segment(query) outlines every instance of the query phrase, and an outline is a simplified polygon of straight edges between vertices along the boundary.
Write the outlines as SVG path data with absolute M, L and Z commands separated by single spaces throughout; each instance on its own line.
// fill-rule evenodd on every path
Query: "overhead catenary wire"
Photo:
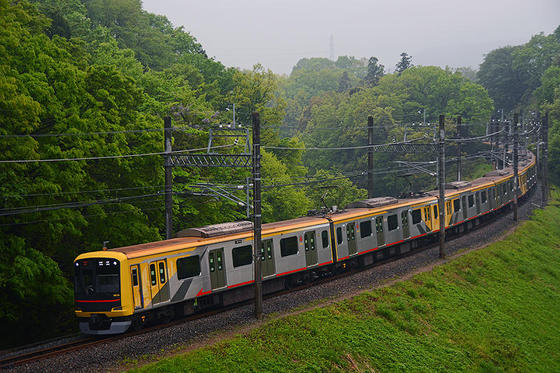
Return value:
M 131 158 L 138 157 L 154 156 L 179 154 L 197 151 L 207 150 L 208 146 L 203 148 L 179 150 L 170 152 L 161 152 L 145 153 L 137 154 L 115 155 L 106 156 L 86 157 L 66 158 L 44 159 L 31 159 L 9 160 L 0 160 L 0 163 L 8 164 L 13 163 L 26 163 L 57 162 L 80 161 L 100 160 L 109 159 Z M 231 147 L 235 146 L 235 144 L 229 144 L 225 145 L 214 146 L 210 149 Z
M 368 149 L 377 147 L 381 147 L 393 145 L 409 144 L 415 141 L 421 140 L 422 138 L 416 139 L 404 142 L 395 142 L 383 144 L 367 145 L 350 146 L 336 147 L 312 147 L 300 148 L 277 146 L 262 146 L 261 148 L 273 150 L 293 150 L 291 151 L 300 150 L 343 150 L 353 150 Z
M 85 132 L 78 132 L 56 133 L 32 134 L 4 134 L 0 135 L 0 138 L 27 138 L 32 137 L 32 138 L 55 137 L 62 137 L 85 136 L 94 136 L 103 135 L 124 134 L 136 133 L 157 132 L 163 132 L 166 130 L 163 128 L 146 128 L 144 129 L 137 129 L 123 130 L 107 131 Z M 170 131 L 177 132 L 182 132 L 195 129 L 191 127 L 187 128 L 181 127 L 173 127 Z

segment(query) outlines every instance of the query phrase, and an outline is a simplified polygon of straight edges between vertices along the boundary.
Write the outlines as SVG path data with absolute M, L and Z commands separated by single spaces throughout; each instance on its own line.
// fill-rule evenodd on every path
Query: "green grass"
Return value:
M 275 371 L 280 372 L 305 371 L 473 371 L 490 372 L 513 371 L 560 371 L 560 223 L 560 209 L 554 201 L 552 205 L 536 212 L 532 220 L 521 224 L 513 235 L 484 249 L 472 252 L 411 279 L 388 287 L 366 292 L 351 299 L 296 315 L 268 321 L 261 327 L 210 346 L 144 366 L 134 371 L 157 372 Z

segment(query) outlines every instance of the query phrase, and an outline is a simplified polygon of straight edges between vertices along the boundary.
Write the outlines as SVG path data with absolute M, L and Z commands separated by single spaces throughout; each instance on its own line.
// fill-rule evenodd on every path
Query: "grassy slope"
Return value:
M 508 238 L 489 247 L 466 255 L 411 279 L 386 288 L 370 291 L 354 298 L 297 315 L 270 321 L 250 332 L 216 344 L 143 367 L 141 371 L 210 371 L 344 371 L 348 370 L 405 371 L 503 371 L 560 371 L 560 223 L 560 209 L 555 200 L 552 205 L 536 212 L 533 220 L 524 223 Z

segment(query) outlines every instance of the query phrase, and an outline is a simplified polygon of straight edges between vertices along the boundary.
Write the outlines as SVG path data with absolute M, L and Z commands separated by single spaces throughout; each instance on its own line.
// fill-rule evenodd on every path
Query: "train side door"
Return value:
M 383 216 L 377 216 L 375 220 L 376 224 L 377 242 L 378 247 L 383 246 L 385 243 L 384 237 L 383 222 Z
M 152 299 L 152 304 L 160 303 L 169 300 L 169 283 L 168 285 L 166 260 L 161 260 L 159 261 L 155 261 L 150 263 L 150 287 Z
M 141 286 L 141 282 L 139 265 L 130 265 L 131 271 L 131 278 L 134 307 L 135 309 L 139 309 L 143 308 L 143 300 Z
M 433 230 L 433 229 L 430 206 L 427 206 L 423 208 L 424 216 L 424 220 L 426 225 L 429 230 Z
M 433 218 L 432 222 L 433 222 L 432 228 L 433 230 L 438 229 L 439 231 L 439 215 L 438 206 L 439 205 L 435 204 L 432 209 L 433 209 Z
M 480 191 L 477 191 L 475 194 L 475 199 L 477 215 L 479 215 L 481 211 L 481 200 Z
M 410 232 L 408 220 L 408 212 L 407 210 L 403 210 L 401 213 L 401 224 L 403 228 L 402 233 L 403 231 L 403 239 L 407 239 L 410 235 Z
M 357 250 L 355 231 L 355 222 L 351 222 L 346 225 L 346 230 L 348 245 L 348 254 L 351 255 L 356 254 Z
M 211 284 L 212 289 L 222 288 L 226 285 L 226 281 L 224 263 L 224 251 L 223 247 L 218 249 L 210 250 L 209 255 L 209 265 Z
M 304 244 L 306 260 L 306 266 L 309 267 L 317 264 L 318 257 L 316 247 L 316 242 L 315 231 L 304 232 Z
M 467 204 L 466 197 L 464 194 L 461 198 L 462 207 L 463 215 L 463 220 L 467 219 Z
M 275 272 L 275 268 L 273 250 L 273 239 L 269 239 L 262 242 L 261 252 L 262 272 L 262 276 L 265 277 L 273 275 Z

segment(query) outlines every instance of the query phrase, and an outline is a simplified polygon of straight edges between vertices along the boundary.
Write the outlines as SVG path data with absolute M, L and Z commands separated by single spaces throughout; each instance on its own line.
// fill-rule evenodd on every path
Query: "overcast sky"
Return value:
M 277 73 L 288 74 L 301 57 L 330 57 L 330 36 L 334 36 L 334 56 L 347 55 L 362 57 L 376 56 L 392 72 L 401 52 L 405 51 L 412 56 L 414 65 L 467 66 L 478 68 L 484 54 L 498 47 L 525 43 L 535 34 L 542 32 L 549 35 L 560 23 L 560 0 L 306 0 L 143 0 L 144 10 L 167 16 L 175 26 L 182 26 L 197 38 L 209 55 L 227 66 L 250 68 L 258 62 Z

